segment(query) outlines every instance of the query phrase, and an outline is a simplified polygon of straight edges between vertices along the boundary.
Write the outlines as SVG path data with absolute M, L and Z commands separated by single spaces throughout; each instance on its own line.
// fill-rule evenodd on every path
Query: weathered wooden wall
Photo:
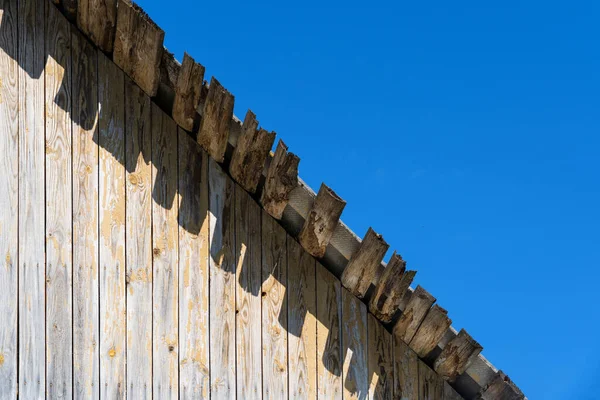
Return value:
M 0 0 L 0 252 L 4 261 L 0 269 L 0 399 L 77 398 L 188 399 L 455 399 L 460 398 L 401 341 L 393 337 L 356 297 L 342 287 L 339 280 L 311 256 L 214 161 L 103 53 L 95 48 L 46 0 Z

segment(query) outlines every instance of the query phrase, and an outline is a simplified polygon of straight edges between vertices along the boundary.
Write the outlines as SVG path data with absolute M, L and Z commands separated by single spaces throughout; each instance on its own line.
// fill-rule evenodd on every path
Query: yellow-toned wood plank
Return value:
M 392 398 L 393 392 L 393 369 L 392 336 L 374 316 L 370 314 L 368 316 L 368 370 L 370 380 L 369 399 L 374 400 L 384 400 Z
M 344 288 L 342 288 L 342 350 L 343 364 L 342 373 L 344 388 L 344 399 L 362 400 L 367 398 L 369 391 L 369 381 L 367 361 L 368 344 L 367 339 L 367 308 L 365 304 Z

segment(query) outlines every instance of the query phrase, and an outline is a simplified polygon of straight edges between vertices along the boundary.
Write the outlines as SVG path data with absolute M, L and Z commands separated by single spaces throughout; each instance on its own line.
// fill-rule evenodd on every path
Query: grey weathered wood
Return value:
M 210 84 L 208 94 L 204 106 L 200 128 L 196 138 L 198 142 L 209 154 L 214 159 L 219 163 L 223 162 L 228 140 L 230 123 L 233 116 L 234 96 L 230 93 L 221 85 L 217 79 L 213 77 Z
M 0 0 L 0 7 L 0 74 L 2 81 L 0 88 L 0 124 L 2 132 L 0 136 L 0 167 L 2 171 L 0 179 L 0 224 L 2 231 L 0 238 L 0 252 L 3 256 L 3 261 L 0 266 L 0 313 L 2 320 L 0 328 L 0 399 L 14 399 L 17 395 L 17 375 L 18 371 L 17 356 L 18 323 L 17 319 L 18 301 L 18 206 L 19 194 L 18 190 L 19 146 L 19 92 L 18 83 L 19 67 L 17 61 L 17 2 L 12 0 Z
M 46 4 L 46 21 L 45 46 L 48 57 L 45 69 L 46 121 L 46 155 L 45 159 L 46 197 L 46 388 L 46 395 L 51 398 L 72 398 L 72 379 L 73 375 L 72 336 L 73 329 L 72 312 L 72 178 L 71 152 L 72 128 L 70 112 L 72 103 L 71 98 L 71 25 L 56 7 Z
M 443 395 L 443 399 L 446 400 L 463 400 L 463 397 L 462 397 L 452 388 L 448 382 L 444 382 Z
M 374 316 L 370 314 L 368 316 L 368 373 L 370 378 L 369 395 L 369 400 L 384 400 L 391 399 L 393 395 L 394 384 L 393 365 L 393 349 L 392 336 Z
M 174 198 L 178 185 L 177 162 L 177 125 L 161 110 L 152 103 L 152 179 L 153 183 L 152 194 L 152 219 L 153 279 L 153 398 L 177 398 L 179 390 L 179 353 L 178 326 L 179 322 L 178 299 L 179 288 L 178 241 L 178 205 Z
M 333 232 L 338 223 L 346 202 L 337 195 L 334 191 L 324 184 L 322 184 L 306 221 L 298 237 L 300 243 L 308 253 L 318 258 L 322 258 L 333 234 Z
M 369 305 L 371 313 L 384 323 L 389 323 L 392 319 L 398 310 L 399 305 L 403 298 L 417 271 L 406 270 L 406 263 L 401 256 L 394 252 L 376 287 L 374 294 L 371 299 Z
M 524 396 L 520 389 L 512 382 L 508 376 L 501 371 L 500 370 L 492 380 L 482 391 L 476 398 L 479 400 L 523 400 Z
M 235 352 L 235 283 L 235 223 L 234 183 L 215 161 L 211 159 L 209 163 L 209 210 L 210 232 L 210 363 L 211 389 L 211 397 L 222 399 L 231 399 L 236 397 Z
M 410 343 L 410 342 L 433 304 L 436 300 L 432 295 L 419 285 L 413 292 L 407 305 L 398 321 L 394 327 L 393 331 L 394 335 L 400 338 L 406 343 Z
M 210 394 L 209 356 L 209 238 L 208 201 L 208 156 L 186 132 L 179 128 L 179 194 L 181 198 L 179 209 L 179 307 L 180 311 L 179 322 L 180 352 L 179 356 L 180 374 L 180 399 L 208 399 Z
M 45 23 L 44 6 L 48 3 L 35 0 L 23 0 L 18 2 L 18 40 L 19 86 L 18 101 L 19 123 L 19 244 L 18 258 L 19 266 L 19 341 L 19 386 L 18 393 L 20 398 L 29 399 L 43 398 L 45 394 L 45 283 L 45 229 L 44 162 L 45 158 L 44 123 L 44 63 L 45 59 L 44 46 L 44 31 Z
M 372 228 L 369 228 L 358 250 L 352 256 L 342 274 L 341 279 L 342 285 L 359 298 L 363 298 L 367 292 L 377 273 L 382 260 L 389 247 L 381 235 L 377 234 Z
M 178 76 L 174 90 L 175 94 L 172 113 L 174 119 L 180 126 L 188 131 L 193 130 L 197 115 L 197 110 L 200 100 L 205 70 L 204 66 L 195 62 L 193 58 L 186 52 L 184 57 Z
M 462 328 L 458 335 L 445 346 L 440 354 L 434 362 L 434 370 L 441 376 L 452 383 L 458 375 L 462 374 L 466 370 L 470 363 L 482 350 L 482 346 L 476 341 Z
M 367 336 L 367 318 L 368 314 L 366 305 L 342 287 L 342 350 L 343 360 L 342 375 L 344 387 L 343 392 L 343 398 L 357 400 L 367 399 L 369 393 L 370 377 L 368 370 L 368 356 L 369 350 Z
M 150 108 L 151 110 L 151 99 L 128 78 L 125 81 L 125 116 L 126 188 L 126 279 L 127 289 L 126 293 L 127 311 L 127 398 L 132 399 L 152 399 L 152 394 L 152 222 L 152 200 L 151 196 L 152 182 L 151 152 L 152 138 Z
M 229 168 L 231 176 L 247 191 L 251 193 L 255 192 L 261 176 L 268 156 L 274 142 L 275 136 L 275 132 L 269 132 L 264 129 L 258 129 L 258 122 L 255 115 L 248 109 L 242 128 L 242 133 L 237 142 L 237 146 L 234 149 Z
M 73 135 L 72 149 L 73 160 L 73 326 L 74 399 L 84 398 L 99 399 L 100 386 L 99 381 L 99 345 L 100 341 L 99 322 L 99 281 L 98 260 L 99 226 L 98 222 L 99 208 L 99 187 L 98 154 L 99 150 L 97 142 L 98 127 L 96 123 L 98 115 L 97 66 L 97 50 L 78 31 L 72 29 L 73 117 L 72 123 Z
M 77 17 L 77 25 L 82 32 L 95 44 L 104 52 L 109 53 L 113 51 L 113 46 L 115 39 L 115 31 L 117 16 L 117 0 L 78 0 Z
M 124 86 L 124 76 L 121 70 L 105 56 L 99 53 L 98 60 L 98 90 L 100 114 L 98 139 L 99 143 L 99 191 L 100 207 L 99 214 L 100 232 L 99 249 L 100 271 L 100 382 L 101 398 L 124 398 L 125 392 L 126 309 L 125 280 L 125 189 Z
M 124 0 L 118 0 L 118 6 L 116 28 L 116 34 L 114 44 L 113 60 L 143 90 L 151 97 L 156 95 L 160 79 L 160 73 L 159 66 L 162 59 L 164 31 L 157 26 L 141 8 L 130 1 Z
M 264 209 L 273 217 L 278 220 L 281 219 L 284 210 L 289 200 L 291 191 L 298 186 L 298 171 L 299 159 L 295 154 L 287 152 L 288 148 L 280 139 L 275 153 L 268 170 L 261 198 L 261 203 Z
M 422 361 L 418 359 L 419 383 L 419 400 L 444 400 L 444 386 L 443 388 L 444 381 L 429 367 Z
M 263 210 L 262 215 L 262 289 L 261 293 L 262 299 L 262 341 L 263 399 L 288 399 L 288 350 L 287 319 L 287 300 L 285 295 L 287 283 L 287 254 L 286 241 L 287 235 L 285 230 Z
M 316 337 L 316 297 L 315 260 L 292 238 L 288 237 L 287 244 L 288 284 L 287 288 L 288 302 L 288 326 L 289 372 L 289 393 L 291 398 L 298 399 L 316 399 L 317 387 L 317 377 L 316 356 L 317 352 Z
M 403 341 L 396 336 L 393 336 L 394 368 L 394 399 L 403 400 L 407 400 L 418 399 L 419 388 L 418 381 L 418 357 Z
M 436 346 L 446 331 L 450 326 L 452 321 L 448 318 L 446 310 L 435 304 L 429 311 L 409 344 L 410 347 L 416 352 L 419 357 L 423 358 L 429 354 Z

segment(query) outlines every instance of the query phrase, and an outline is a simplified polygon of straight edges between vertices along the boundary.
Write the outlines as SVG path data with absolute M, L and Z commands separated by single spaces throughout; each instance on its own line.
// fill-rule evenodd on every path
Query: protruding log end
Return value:
M 295 154 L 287 152 L 288 148 L 282 140 L 280 140 L 273 158 L 269 167 L 261 198 L 261 203 L 266 211 L 277 220 L 281 219 L 284 210 L 289 201 L 290 192 L 298 186 L 298 172 L 299 158 Z
M 434 363 L 434 370 L 442 377 L 450 382 L 454 382 L 457 376 L 465 372 L 471 362 L 483 349 L 481 345 L 476 341 L 462 328 L 457 336 L 446 345 Z
M 521 391 L 511 380 L 508 376 L 501 371 L 500 370 L 488 385 L 482 391 L 477 398 L 480 400 L 495 400 L 499 399 L 504 400 L 523 400 L 525 397 Z
M 450 327 L 452 320 L 447 316 L 447 311 L 438 305 L 434 305 L 428 312 L 409 345 L 417 354 L 421 358 L 426 357 L 437 345 L 442 338 L 447 329 Z
M 197 109 L 200 102 L 205 69 L 202 65 L 198 63 L 189 55 L 185 52 L 183 62 L 178 77 L 175 89 L 175 96 L 172 113 L 173 118 L 181 127 L 190 132 L 193 130 L 197 116 Z
M 393 329 L 394 336 L 395 335 L 406 343 L 410 343 L 426 315 L 436 300 L 432 295 L 419 285 L 411 295 L 406 307 Z
M 230 130 L 229 131 L 230 122 L 233 116 L 234 96 L 230 93 L 213 77 L 210 84 L 208 94 L 204 106 L 201 124 L 197 137 L 198 142 L 209 154 L 214 159 L 219 163 L 223 162 L 227 146 Z

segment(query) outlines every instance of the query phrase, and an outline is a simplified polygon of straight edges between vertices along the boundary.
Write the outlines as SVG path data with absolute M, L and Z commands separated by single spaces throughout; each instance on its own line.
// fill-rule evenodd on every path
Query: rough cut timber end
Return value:
M 82 32 L 87 35 L 89 39 L 103 51 L 106 53 L 112 52 L 115 39 L 115 31 L 117 16 L 117 0 L 79 0 L 77 10 L 77 25 Z
M 210 84 L 207 97 L 204 106 L 200 128 L 197 137 L 198 142 L 209 154 L 214 159 L 219 163 L 223 163 L 227 146 L 230 129 L 229 128 L 231 119 L 233 118 L 234 96 L 230 93 L 213 77 Z
M 510 380 L 511 379 L 500 370 L 488 385 L 483 389 L 478 398 L 481 400 L 522 400 L 525 398 L 521 390 Z
M 429 311 L 414 336 L 409 345 L 421 359 L 422 358 L 426 357 L 436 346 L 443 336 L 446 331 L 450 326 L 452 321 L 448 317 L 446 310 L 435 304 Z
M 261 203 L 264 209 L 275 219 L 280 220 L 284 210 L 289 201 L 291 191 L 298 186 L 298 172 L 299 158 L 295 154 L 287 152 L 288 148 L 282 140 L 279 140 L 274 156 L 269 166 L 261 198 Z
M 113 60 L 147 94 L 151 97 L 156 95 L 160 79 L 160 65 L 162 58 L 164 35 L 164 31 L 157 26 L 142 9 L 126 0 L 119 0 L 117 13 L 116 34 L 114 46 Z
M 450 382 L 454 382 L 457 376 L 465 372 L 471 362 L 483 349 L 481 345 L 476 341 L 462 328 L 457 336 L 446 345 L 434 363 L 434 370 L 443 378 Z
M 205 69 L 201 64 L 194 62 L 196 61 L 185 52 L 183 62 L 178 77 L 175 88 L 175 95 L 172 112 L 173 119 L 184 129 L 191 132 L 194 128 L 197 116 L 197 109 L 200 103 Z
M 351 257 L 341 276 L 341 282 L 343 286 L 356 296 L 362 299 L 366 294 L 377 273 L 379 267 L 389 247 L 381 235 L 376 233 L 372 228 L 369 228 L 359 248 Z
M 400 303 L 406 291 L 416 275 L 416 271 L 406 271 L 406 263 L 401 256 L 394 252 L 376 287 L 375 292 L 370 301 L 369 307 L 372 314 L 385 323 L 391 322 L 398 309 Z
M 255 193 L 257 187 L 268 156 L 275 139 L 275 133 L 267 131 L 263 129 L 258 129 L 258 122 L 255 115 L 252 111 L 248 110 L 242 126 L 242 133 L 238 140 L 232 156 L 229 168 L 231 176 L 249 193 Z
M 324 184 L 322 184 L 298 238 L 300 243 L 308 253 L 317 258 L 322 258 L 330 241 L 334 231 L 338 223 L 346 202 L 337 195 L 334 191 Z
M 394 327 L 393 331 L 394 335 L 401 339 L 406 343 L 410 343 L 414 335 L 417 331 L 423 320 L 436 300 L 432 295 L 419 285 L 411 295 L 410 299 L 402 314 Z

